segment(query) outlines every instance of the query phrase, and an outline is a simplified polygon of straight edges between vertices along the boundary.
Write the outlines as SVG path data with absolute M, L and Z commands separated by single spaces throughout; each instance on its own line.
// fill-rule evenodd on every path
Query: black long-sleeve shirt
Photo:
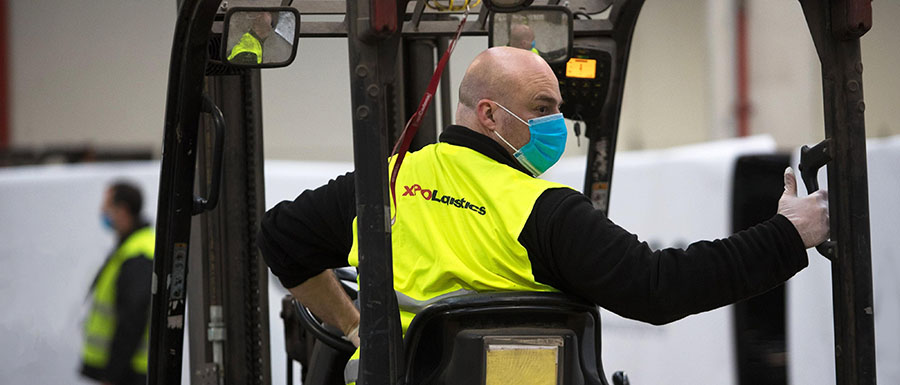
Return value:
M 602 212 L 594 209 L 587 197 L 571 189 L 559 188 L 546 190 L 537 200 L 518 239 L 528 253 L 535 279 L 569 294 L 582 297 L 624 317 L 656 324 L 665 324 L 689 315 L 717 308 L 764 292 L 782 283 L 808 264 L 806 252 L 798 232 L 784 216 L 778 215 L 756 226 L 720 240 L 695 242 L 685 249 L 652 250 L 634 235 L 610 221 Z M 352 244 L 352 222 L 356 214 L 354 177 L 352 172 L 332 180 L 322 187 L 304 192 L 293 201 L 283 201 L 265 214 L 258 239 L 260 248 L 269 266 L 285 287 L 293 287 L 329 268 L 348 266 L 347 257 Z M 442 142 L 470 148 L 522 172 L 526 172 L 506 150 L 490 138 L 460 126 L 449 126 L 440 136 Z

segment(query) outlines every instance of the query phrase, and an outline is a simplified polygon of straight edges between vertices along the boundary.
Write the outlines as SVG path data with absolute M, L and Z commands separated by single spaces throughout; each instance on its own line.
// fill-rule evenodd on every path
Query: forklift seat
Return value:
M 600 323 L 598 307 L 582 300 L 558 293 L 518 292 L 469 294 L 444 299 L 427 306 L 413 319 L 404 338 L 406 363 L 405 384 L 476 384 L 513 383 L 570 385 L 607 385 L 600 356 Z

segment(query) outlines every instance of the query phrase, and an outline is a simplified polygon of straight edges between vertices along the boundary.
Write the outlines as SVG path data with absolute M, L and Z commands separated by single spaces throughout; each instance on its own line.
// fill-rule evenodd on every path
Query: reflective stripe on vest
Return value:
M 116 328 L 117 321 L 115 312 L 116 294 L 116 282 L 119 276 L 121 265 L 129 259 L 142 256 L 152 259 L 155 245 L 155 237 L 151 228 L 147 227 L 136 231 L 126 239 L 109 260 L 98 277 L 92 296 L 93 301 L 91 311 L 85 323 L 85 341 L 82 353 L 84 363 L 90 367 L 105 368 L 109 359 L 109 350 Z M 147 373 L 147 359 L 149 340 L 149 321 L 139 346 L 131 360 L 131 368 L 138 373 Z
M 469 148 L 439 142 L 407 155 L 397 179 L 397 216 L 392 231 L 394 285 L 400 304 L 401 322 L 404 333 L 418 310 L 443 296 L 476 292 L 521 291 L 557 291 L 549 286 L 535 281 L 527 252 L 518 239 L 538 197 L 549 188 L 570 188 L 564 185 L 534 178 Z M 358 266 L 357 221 L 353 220 L 353 243 L 348 259 L 349 265 Z
M 243 34 L 239 42 L 233 47 L 231 52 L 227 59 L 230 61 L 239 54 L 244 53 L 251 53 L 255 55 L 257 64 L 262 64 L 262 46 L 259 40 L 248 32 Z
M 359 357 L 360 351 L 358 347 L 353 355 L 346 365 L 343 373 L 345 384 L 350 385 L 355 385 L 357 381 L 358 377 L 359 367 Z

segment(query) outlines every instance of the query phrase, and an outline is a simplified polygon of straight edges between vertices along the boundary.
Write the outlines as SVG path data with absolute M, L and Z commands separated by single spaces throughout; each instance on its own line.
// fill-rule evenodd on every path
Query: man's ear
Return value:
M 476 108 L 476 114 L 478 121 L 480 125 L 492 131 L 495 131 L 497 123 L 494 116 L 496 109 L 492 103 L 487 99 L 482 99 L 477 102 Z

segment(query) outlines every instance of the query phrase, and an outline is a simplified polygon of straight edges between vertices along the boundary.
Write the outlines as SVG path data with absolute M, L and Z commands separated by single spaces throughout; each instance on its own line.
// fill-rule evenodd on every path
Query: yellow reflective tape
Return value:
M 85 337 L 85 344 L 94 347 L 105 349 L 110 342 L 111 338 L 107 336 L 102 336 L 94 334 L 90 334 Z
M 112 317 L 110 318 L 116 317 L 115 310 L 113 307 L 105 303 L 99 302 L 95 302 L 93 305 L 92 311 L 101 315 L 105 317 Z

